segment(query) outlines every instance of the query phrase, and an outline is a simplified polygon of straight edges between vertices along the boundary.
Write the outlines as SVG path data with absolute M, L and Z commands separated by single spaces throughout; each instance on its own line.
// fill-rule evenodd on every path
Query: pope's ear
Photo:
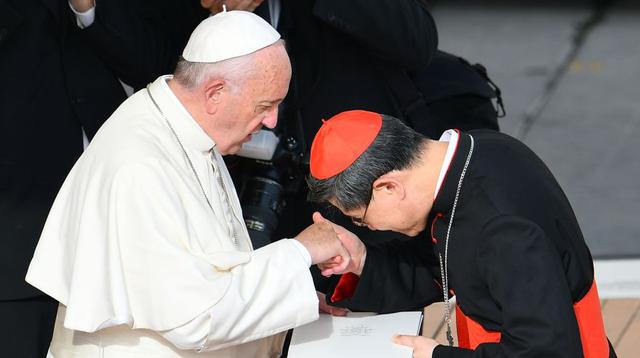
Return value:
M 406 194 L 405 189 L 403 183 L 394 178 L 390 177 L 383 176 L 374 181 L 373 186 L 373 192 L 378 200 L 382 198 L 402 200 Z
M 207 112 L 207 113 L 211 114 L 215 112 L 220 102 L 225 84 L 224 80 L 210 80 L 203 85 L 203 90 Z

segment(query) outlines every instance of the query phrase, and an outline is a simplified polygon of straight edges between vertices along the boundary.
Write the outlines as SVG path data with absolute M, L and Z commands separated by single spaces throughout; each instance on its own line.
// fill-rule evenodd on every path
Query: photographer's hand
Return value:
M 223 11 L 223 3 L 226 7 L 227 11 L 236 10 L 240 10 L 252 12 L 264 1 L 262 0 L 201 0 L 201 6 L 204 8 L 209 10 L 214 15 L 218 13 Z
M 342 274 L 347 272 L 351 272 L 359 276 L 361 275 L 366 258 L 366 247 L 357 236 L 343 227 L 332 222 L 322 216 L 319 212 L 315 212 L 312 216 L 314 223 L 329 223 L 337 234 L 339 239 L 349 252 L 351 256 L 351 261 L 344 271 L 338 270 L 338 267 L 342 267 L 341 263 L 329 261 L 322 263 L 318 265 L 323 275 L 328 276 L 327 274 Z
M 69 1 L 74 10 L 81 13 L 85 12 L 95 7 L 95 1 L 93 0 L 71 0 Z

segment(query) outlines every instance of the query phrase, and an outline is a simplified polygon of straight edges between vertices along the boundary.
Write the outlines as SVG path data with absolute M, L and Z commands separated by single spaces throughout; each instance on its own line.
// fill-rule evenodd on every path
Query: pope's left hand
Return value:
M 440 344 L 433 339 L 422 336 L 397 335 L 393 337 L 393 342 L 395 343 L 413 348 L 413 358 L 431 358 L 435 347 Z
M 344 308 L 336 307 L 330 305 L 326 303 L 326 298 L 325 294 L 318 291 L 316 291 L 318 297 L 319 303 L 319 309 L 320 313 L 323 313 L 330 314 L 333 316 L 346 316 L 348 313 L 350 311 Z

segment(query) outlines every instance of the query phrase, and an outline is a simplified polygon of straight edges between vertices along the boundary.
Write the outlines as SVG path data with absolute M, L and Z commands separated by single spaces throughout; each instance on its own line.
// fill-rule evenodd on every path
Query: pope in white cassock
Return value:
M 292 68 L 278 33 L 259 17 L 249 12 L 229 11 L 207 18 L 194 30 L 174 75 L 161 77 L 125 101 L 105 123 L 68 176 L 53 205 L 26 276 L 28 282 L 60 302 L 50 353 L 55 357 L 279 357 L 285 330 L 317 319 L 318 301 L 308 267 L 324 261 L 343 262 L 335 271 L 343 270 L 349 263 L 350 257 L 327 223 L 313 224 L 294 239 L 281 240 L 254 251 L 242 218 L 240 204 L 221 155 L 237 152 L 261 126 L 273 127 L 276 123 L 278 105 L 286 96 Z

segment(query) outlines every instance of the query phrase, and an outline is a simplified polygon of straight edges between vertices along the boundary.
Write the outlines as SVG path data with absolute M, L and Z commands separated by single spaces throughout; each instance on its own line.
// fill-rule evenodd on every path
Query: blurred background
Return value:
M 638 187 L 640 172 L 640 157 L 637 150 L 640 124 L 640 2 L 631 0 L 607 1 L 476 1 L 450 0 L 434 2 L 433 12 L 439 31 L 439 49 L 459 54 L 470 61 L 485 64 L 494 81 L 502 88 L 507 114 L 500 122 L 503 131 L 524 141 L 546 162 L 561 184 L 573 206 L 593 255 L 598 260 L 615 260 L 626 265 L 618 276 L 630 276 L 617 288 L 627 292 L 623 295 L 640 297 L 640 219 L 640 191 Z M 607 269 L 614 262 L 604 262 Z

